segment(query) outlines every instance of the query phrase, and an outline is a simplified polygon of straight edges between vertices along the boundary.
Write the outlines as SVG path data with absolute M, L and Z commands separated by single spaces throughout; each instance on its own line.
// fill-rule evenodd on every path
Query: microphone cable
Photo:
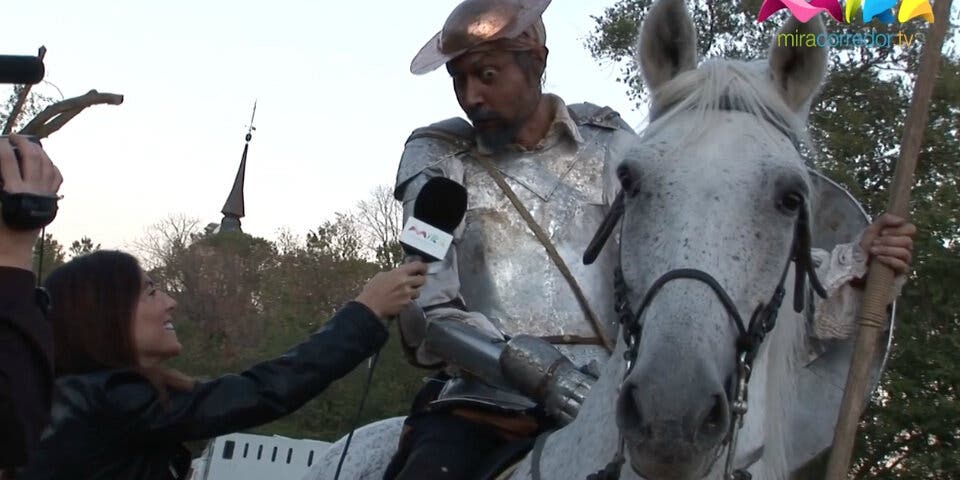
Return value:
M 368 371 L 359 406 L 339 460 L 334 478 L 334 480 L 339 480 L 340 473 L 352 440 L 353 435 L 359 424 L 366 400 L 367 400 L 372 382 L 374 371 L 380 355 L 380 351 L 377 351 L 371 358 L 368 365 Z

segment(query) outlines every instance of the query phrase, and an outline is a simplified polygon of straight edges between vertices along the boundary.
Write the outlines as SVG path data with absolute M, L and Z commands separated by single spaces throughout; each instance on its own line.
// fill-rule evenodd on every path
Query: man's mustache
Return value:
M 491 110 L 480 108 L 467 112 L 467 115 L 471 122 L 475 124 L 479 122 L 494 122 L 502 124 L 505 123 L 505 118 Z

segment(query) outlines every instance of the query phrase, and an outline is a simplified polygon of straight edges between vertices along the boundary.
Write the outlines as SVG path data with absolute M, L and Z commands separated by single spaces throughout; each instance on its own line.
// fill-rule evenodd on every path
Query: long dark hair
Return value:
M 129 368 L 139 372 L 153 384 L 164 401 L 167 397 L 167 385 L 181 390 L 191 388 L 194 381 L 184 374 L 165 367 L 142 367 L 138 365 L 138 358 L 132 332 L 132 327 L 142 288 L 141 266 L 132 255 L 120 251 L 102 250 L 75 258 L 50 273 L 45 282 L 45 287 L 50 293 L 52 304 L 48 317 L 53 326 L 55 341 L 55 371 L 57 376 L 83 374 L 108 369 Z

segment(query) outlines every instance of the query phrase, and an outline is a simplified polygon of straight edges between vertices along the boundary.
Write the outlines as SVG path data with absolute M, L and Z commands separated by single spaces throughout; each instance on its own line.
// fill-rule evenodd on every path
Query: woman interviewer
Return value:
M 182 350 L 170 317 L 177 302 L 157 288 L 132 256 L 118 251 L 101 251 L 74 259 L 50 274 L 45 284 L 54 303 L 49 316 L 56 337 L 55 366 L 58 378 L 51 423 L 42 440 L 38 453 L 18 479 L 184 479 L 191 459 L 181 442 L 207 438 L 259 425 L 291 413 L 382 347 L 388 336 L 383 319 L 395 315 L 415 297 L 424 281 L 425 264 L 412 263 L 374 277 L 355 300 L 348 303 L 307 340 L 279 357 L 259 364 L 241 373 L 224 375 L 209 381 L 196 381 L 161 364 Z

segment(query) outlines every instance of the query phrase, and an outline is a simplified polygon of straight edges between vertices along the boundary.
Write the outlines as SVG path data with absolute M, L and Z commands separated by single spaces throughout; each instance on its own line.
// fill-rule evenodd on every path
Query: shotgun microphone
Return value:
M 36 84 L 43 80 L 45 74 L 45 70 L 43 62 L 41 58 L 37 56 L 26 56 L 0 55 L 0 84 Z

